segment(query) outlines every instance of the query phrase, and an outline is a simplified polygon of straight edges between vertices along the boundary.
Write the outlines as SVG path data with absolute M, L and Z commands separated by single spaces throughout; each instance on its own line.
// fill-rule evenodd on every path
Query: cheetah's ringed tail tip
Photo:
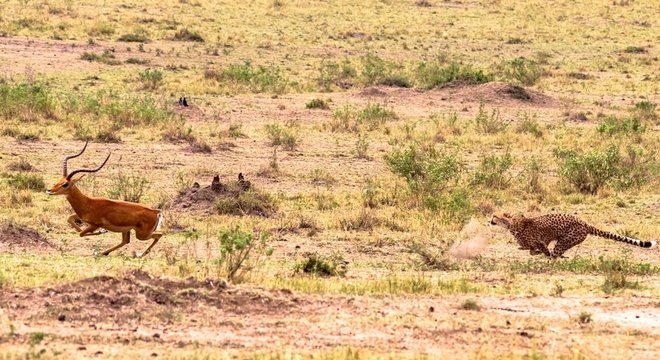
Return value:
M 649 248 L 650 249 L 655 247 L 657 243 L 655 240 L 650 241 L 651 244 Z

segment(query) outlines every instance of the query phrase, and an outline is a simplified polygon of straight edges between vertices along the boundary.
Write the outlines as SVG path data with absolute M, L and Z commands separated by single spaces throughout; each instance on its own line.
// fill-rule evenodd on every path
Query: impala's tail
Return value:
M 163 216 L 162 212 L 159 211 L 158 214 L 158 220 L 156 225 L 152 233 L 158 233 L 164 220 L 164 216 Z
M 593 235 L 609 239 L 627 243 L 628 244 L 644 248 L 652 248 L 656 246 L 656 241 L 647 241 L 639 240 L 620 235 L 607 232 L 596 228 L 590 225 L 590 234 Z

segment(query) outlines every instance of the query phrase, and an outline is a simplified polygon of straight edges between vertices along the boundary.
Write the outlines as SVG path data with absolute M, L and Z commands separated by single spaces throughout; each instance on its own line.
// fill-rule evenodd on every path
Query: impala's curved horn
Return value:
M 80 173 L 94 173 L 102 169 L 109 159 L 111 155 L 111 153 L 110 152 L 104 161 L 100 166 L 95 169 L 82 169 L 76 170 L 67 176 L 67 180 L 70 180 L 75 174 Z
M 85 151 L 89 141 L 86 141 L 86 142 L 83 148 L 78 154 L 66 156 L 65 157 L 63 161 L 63 177 L 67 177 L 67 161 L 73 158 L 75 158 L 83 154 L 84 150 Z

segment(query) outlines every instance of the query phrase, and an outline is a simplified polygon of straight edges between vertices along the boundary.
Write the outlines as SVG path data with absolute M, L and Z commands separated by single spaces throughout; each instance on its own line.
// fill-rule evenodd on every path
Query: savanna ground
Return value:
M 129 3 L 120 1 L 83 2 L 53 1 L 0 1 L 0 358 L 162 357 L 167 358 L 560 358 L 658 358 L 660 351 L 660 253 L 592 237 L 555 262 L 520 250 L 505 230 L 485 226 L 495 210 L 533 215 L 551 212 L 570 212 L 602 229 L 645 240 L 658 239 L 660 228 L 659 157 L 659 80 L 657 3 L 650 1 L 252 1 L 211 4 L 199 1 Z M 69 168 L 94 167 L 112 150 L 107 167 L 79 183 L 88 194 L 138 201 L 164 210 L 167 234 L 146 258 L 134 258 L 149 244 L 135 240 L 107 258 L 96 254 L 120 241 L 118 233 L 80 239 L 65 221 L 72 210 L 64 197 L 50 197 L 43 191 L 60 178 L 62 156 L 78 152 L 86 140 L 91 140 L 86 154 L 70 162 Z M 205 189 L 216 174 L 229 190 L 218 193 Z M 244 192 L 235 181 L 240 171 L 253 187 Z M 180 96 L 186 96 L 190 107 L 177 106 Z

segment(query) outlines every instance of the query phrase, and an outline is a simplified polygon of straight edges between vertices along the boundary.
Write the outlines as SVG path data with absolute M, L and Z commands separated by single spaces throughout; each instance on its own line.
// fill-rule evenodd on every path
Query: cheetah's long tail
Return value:
M 590 234 L 593 235 L 609 239 L 627 243 L 631 245 L 638 246 L 644 248 L 652 248 L 656 246 L 656 241 L 647 241 L 639 240 L 627 237 L 620 235 L 607 232 L 596 228 L 590 225 Z

